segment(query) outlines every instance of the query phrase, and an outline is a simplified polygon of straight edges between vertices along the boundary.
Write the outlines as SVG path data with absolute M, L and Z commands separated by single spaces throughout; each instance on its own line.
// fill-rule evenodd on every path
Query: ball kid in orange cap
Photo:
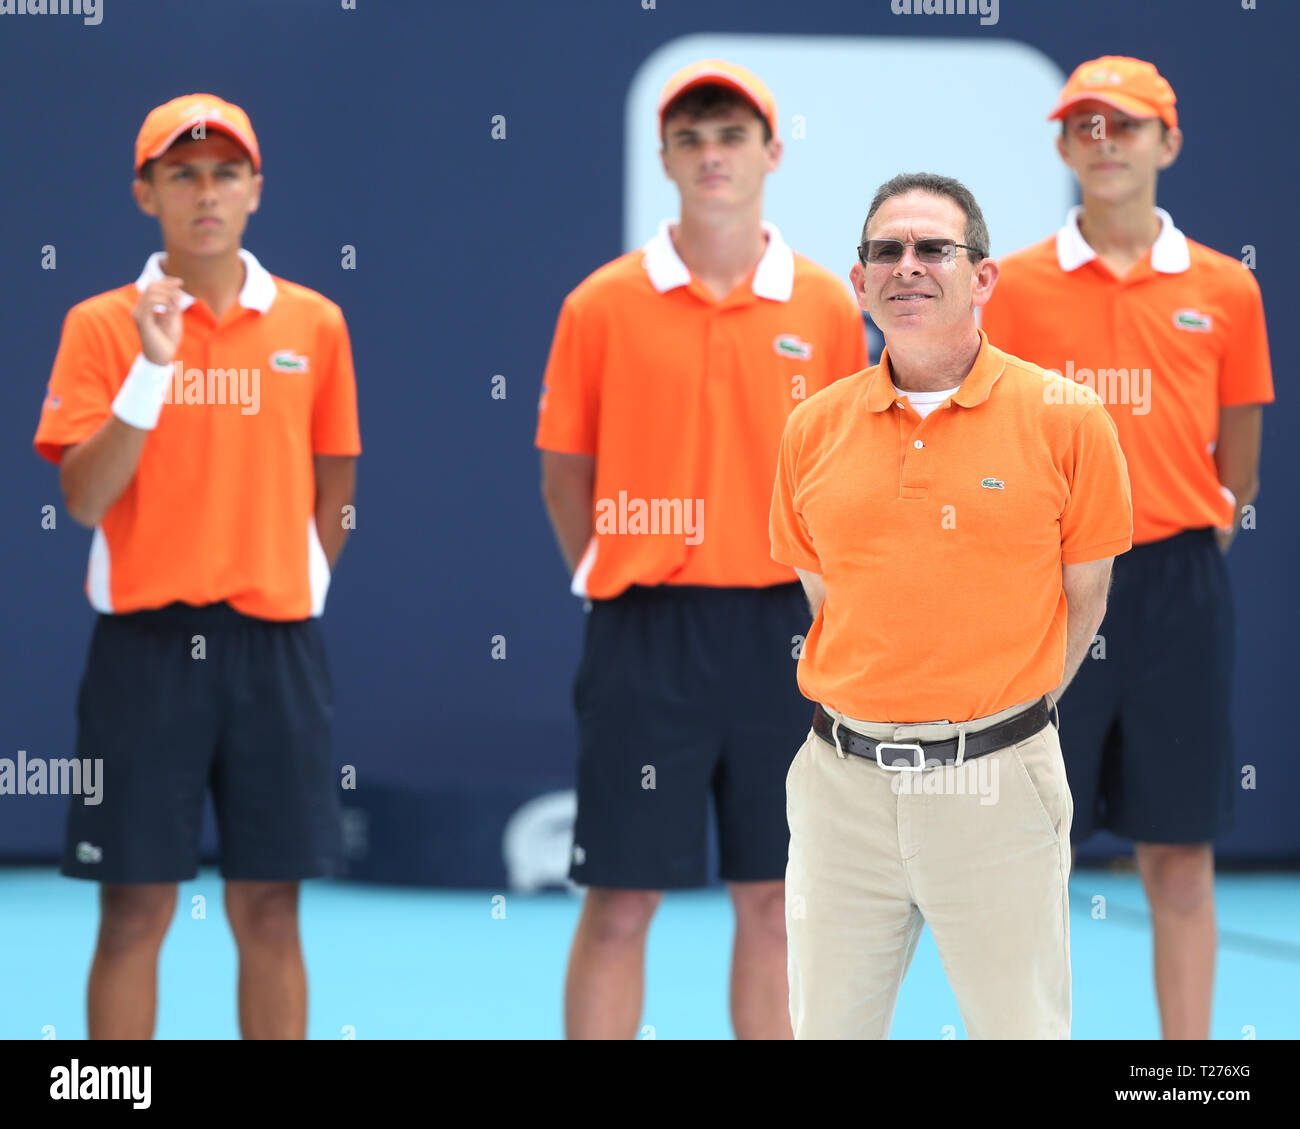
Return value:
M 103 802 L 68 809 L 62 874 L 102 884 L 99 938 L 87 992 L 89 1037 L 147 1039 L 155 1030 L 158 957 L 181 883 L 196 875 L 205 798 L 210 792 L 217 818 L 225 905 L 240 956 L 238 1022 L 247 1038 L 305 1038 L 307 990 L 296 917 L 300 882 L 333 873 L 341 861 L 341 816 L 333 767 L 329 672 L 318 619 L 348 531 L 360 443 L 352 354 L 343 311 L 321 293 L 271 274 L 242 243 L 249 218 L 258 209 L 263 182 L 258 141 L 245 111 L 209 93 L 171 99 L 148 114 L 135 140 L 132 191 L 138 209 L 157 221 L 160 246 L 124 284 L 80 302 L 67 312 L 34 442 L 37 453 L 58 467 L 65 511 L 93 531 L 84 592 L 98 616 L 78 698 L 76 747 L 112 767 Z M 258 924 L 272 917 L 286 926 L 277 939 Z
M 1062 122 L 1056 150 L 1077 180 L 1080 198 L 1057 233 L 1003 259 L 997 287 L 983 311 L 983 328 L 995 345 L 1095 390 L 1114 421 L 1132 485 L 1134 548 L 1115 561 L 1111 601 L 1099 631 L 1110 661 L 1086 661 L 1059 703 L 1064 761 L 1075 810 L 1069 836 L 1076 847 L 1103 830 L 1130 840 L 1151 913 L 1154 964 L 1162 1031 L 1166 1038 L 1210 1038 L 1216 943 L 1213 843 L 1234 820 L 1237 754 L 1231 691 L 1234 666 L 1233 596 L 1223 558 L 1239 528 L 1248 528 L 1259 483 L 1263 407 L 1275 397 L 1260 285 L 1246 262 L 1189 238 L 1157 202 L 1157 185 L 1178 159 L 1183 141 L 1173 88 L 1150 61 L 1107 55 L 1076 67 L 1047 118 Z

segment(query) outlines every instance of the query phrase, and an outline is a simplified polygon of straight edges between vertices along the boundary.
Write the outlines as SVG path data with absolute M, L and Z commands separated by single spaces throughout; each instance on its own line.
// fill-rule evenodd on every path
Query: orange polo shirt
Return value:
M 789 249 L 774 226 L 767 224 L 768 248 L 750 277 L 720 301 L 691 274 L 672 245 L 667 220 L 647 245 L 600 268 L 569 294 L 563 305 L 546 369 L 535 445 L 553 451 L 595 455 L 594 534 L 572 580 L 575 594 L 610 599 L 634 584 L 758 587 L 793 581 L 795 574 L 770 558 L 766 519 L 781 431 L 791 410 L 814 392 L 868 364 L 862 317 L 846 287 L 827 271 Z
M 1148 256 L 1120 280 L 1099 260 L 1078 231 L 1076 206 L 1057 235 L 1003 259 L 993 297 L 983 310 L 982 326 L 996 345 L 1094 389 L 1103 399 L 1116 424 L 1132 477 L 1135 545 L 1162 540 L 1188 529 L 1231 525 L 1235 508 L 1221 489 L 1213 457 L 1221 406 L 1272 402 L 1274 395 L 1262 299 L 1253 273 L 1240 262 L 1187 239 L 1160 208 L 1162 230 Z
M 225 600 L 245 615 L 272 620 L 297 620 L 322 613 L 329 580 L 328 564 L 315 529 L 314 454 L 360 454 L 354 375 L 348 334 L 340 307 L 314 291 L 270 275 L 248 251 L 241 251 L 247 274 L 236 304 L 217 321 L 204 303 L 182 296 L 183 334 L 168 395 L 155 430 L 148 435 L 135 475 L 94 531 L 85 591 L 99 612 L 123 613 L 183 602 L 198 606 Z M 37 452 L 57 465 L 66 446 L 90 438 L 110 415 L 112 402 L 142 346 L 131 313 L 143 288 L 162 275 L 160 253 L 151 256 L 137 282 L 83 301 L 68 312 L 34 443 Z
M 963 383 L 924 419 L 892 388 L 887 348 L 877 366 L 837 383 L 794 410 L 782 438 L 770 518 L 772 553 L 777 560 L 822 576 L 827 595 L 807 636 L 797 670 L 802 694 L 857 720 L 901 723 L 972 720 L 1036 698 L 1058 686 L 1064 670 L 1067 616 L 1061 565 L 1111 557 L 1130 548 L 1131 512 L 1127 472 L 1114 427 L 1099 399 L 1085 390 L 1065 401 L 1063 379 L 995 349 L 981 332 L 981 350 Z

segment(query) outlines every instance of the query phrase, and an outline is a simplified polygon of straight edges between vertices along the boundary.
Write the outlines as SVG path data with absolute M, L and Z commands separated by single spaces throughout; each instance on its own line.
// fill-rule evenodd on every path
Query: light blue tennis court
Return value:
M 311 994 L 308 1032 L 312 1038 L 560 1038 L 563 973 L 580 899 L 561 893 L 505 895 L 504 914 L 496 893 L 388 888 L 338 882 L 305 884 L 302 917 Z M 24 1039 L 85 1037 L 84 988 L 97 920 L 97 886 L 60 878 L 51 869 L 0 869 L 0 962 L 0 1038 Z M 1300 1038 L 1300 875 L 1220 875 L 1217 888 L 1221 940 L 1212 1037 Z M 1150 966 L 1150 932 L 1136 874 L 1081 869 L 1071 881 L 1075 1038 L 1157 1038 L 1159 1030 Z M 725 990 L 733 919 L 724 891 L 708 890 L 667 896 L 651 931 L 643 1036 L 663 1039 L 730 1037 Z M 208 869 L 185 885 L 161 961 L 159 1038 L 236 1038 L 235 950 L 224 918 L 219 875 Z M 900 996 L 892 1036 L 922 1039 L 965 1037 L 958 1011 L 927 930 Z M 206 918 L 192 916 L 196 895 L 205 899 Z

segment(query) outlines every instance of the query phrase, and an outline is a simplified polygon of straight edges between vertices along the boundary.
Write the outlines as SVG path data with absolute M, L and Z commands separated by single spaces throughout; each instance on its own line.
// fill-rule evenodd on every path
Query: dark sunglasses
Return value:
M 860 260 L 865 264 L 891 264 L 900 261 L 905 247 L 914 247 L 917 259 L 923 263 L 931 265 L 954 261 L 958 247 L 972 252 L 972 258 L 981 259 L 985 257 L 982 249 L 958 243 L 948 237 L 923 238 L 911 244 L 892 239 L 867 240 L 857 248 Z

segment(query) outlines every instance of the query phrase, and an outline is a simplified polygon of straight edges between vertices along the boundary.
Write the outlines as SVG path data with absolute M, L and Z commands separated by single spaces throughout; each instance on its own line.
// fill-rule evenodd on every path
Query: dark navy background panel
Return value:
M 0 758 L 71 756 L 74 700 L 93 616 L 81 591 L 90 536 L 63 512 L 55 471 L 32 453 L 31 440 L 65 311 L 80 299 L 133 280 L 159 237 L 129 198 L 134 135 L 149 108 L 182 92 L 214 92 L 248 109 L 264 150 L 265 196 L 244 241 L 271 272 L 323 291 L 346 311 L 356 356 L 363 441 L 356 527 L 331 589 L 325 624 L 337 684 L 336 755 L 357 771 L 350 826 L 357 876 L 449 884 L 536 884 L 563 870 L 575 747 L 570 694 L 582 623 L 541 503 L 532 438 L 540 377 L 562 297 L 590 271 L 622 251 L 624 100 L 638 65 L 666 42 L 700 32 L 1009 39 L 1034 46 L 1064 70 L 1103 52 L 1153 57 L 1176 88 L 1188 144 L 1159 197 L 1191 237 L 1233 255 L 1253 244 L 1267 308 L 1279 400 L 1267 413 L 1258 529 L 1242 534 L 1230 558 L 1239 611 L 1237 755 L 1256 772 L 1220 854 L 1239 861 L 1300 858 L 1300 763 L 1294 755 L 1297 482 L 1289 432 L 1300 416 L 1290 385 L 1298 353 L 1291 327 L 1298 301 L 1294 55 L 1300 7 L 1272 0 L 1246 11 L 1234 0 L 1001 0 L 998 24 L 982 28 L 976 17 L 894 16 L 889 0 L 656 0 L 496 0 L 492 3 L 308 0 L 104 0 L 98 27 L 71 16 L 0 16 L 0 125 L 6 164 L 0 199 L 0 309 L 4 346 L 2 471 Z M 0 796 L 0 858 L 55 858 L 66 799 Z M 866 74 L 843 93 L 872 116 L 907 114 L 908 88 L 875 89 Z M 952 90 L 952 111 L 981 129 L 979 87 Z M 940 68 L 915 73 L 916 84 L 944 84 Z M 506 140 L 491 139 L 493 115 L 506 116 Z M 42 506 L 56 506 L 57 529 L 42 529 Z M 355 247 L 356 270 L 341 270 L 342 246 Z M 43 246 L 56 247 L 57 269 L 41 269 Z M 1033 191 L 1008 167 L 1008 191 Z M 506 399 L 491 397 L 496 374 L 506 377 Z M 898 171 L 882 151 L 878 180 Z M 493 637 L 505 637 L 505 659 L 493 659 Z

